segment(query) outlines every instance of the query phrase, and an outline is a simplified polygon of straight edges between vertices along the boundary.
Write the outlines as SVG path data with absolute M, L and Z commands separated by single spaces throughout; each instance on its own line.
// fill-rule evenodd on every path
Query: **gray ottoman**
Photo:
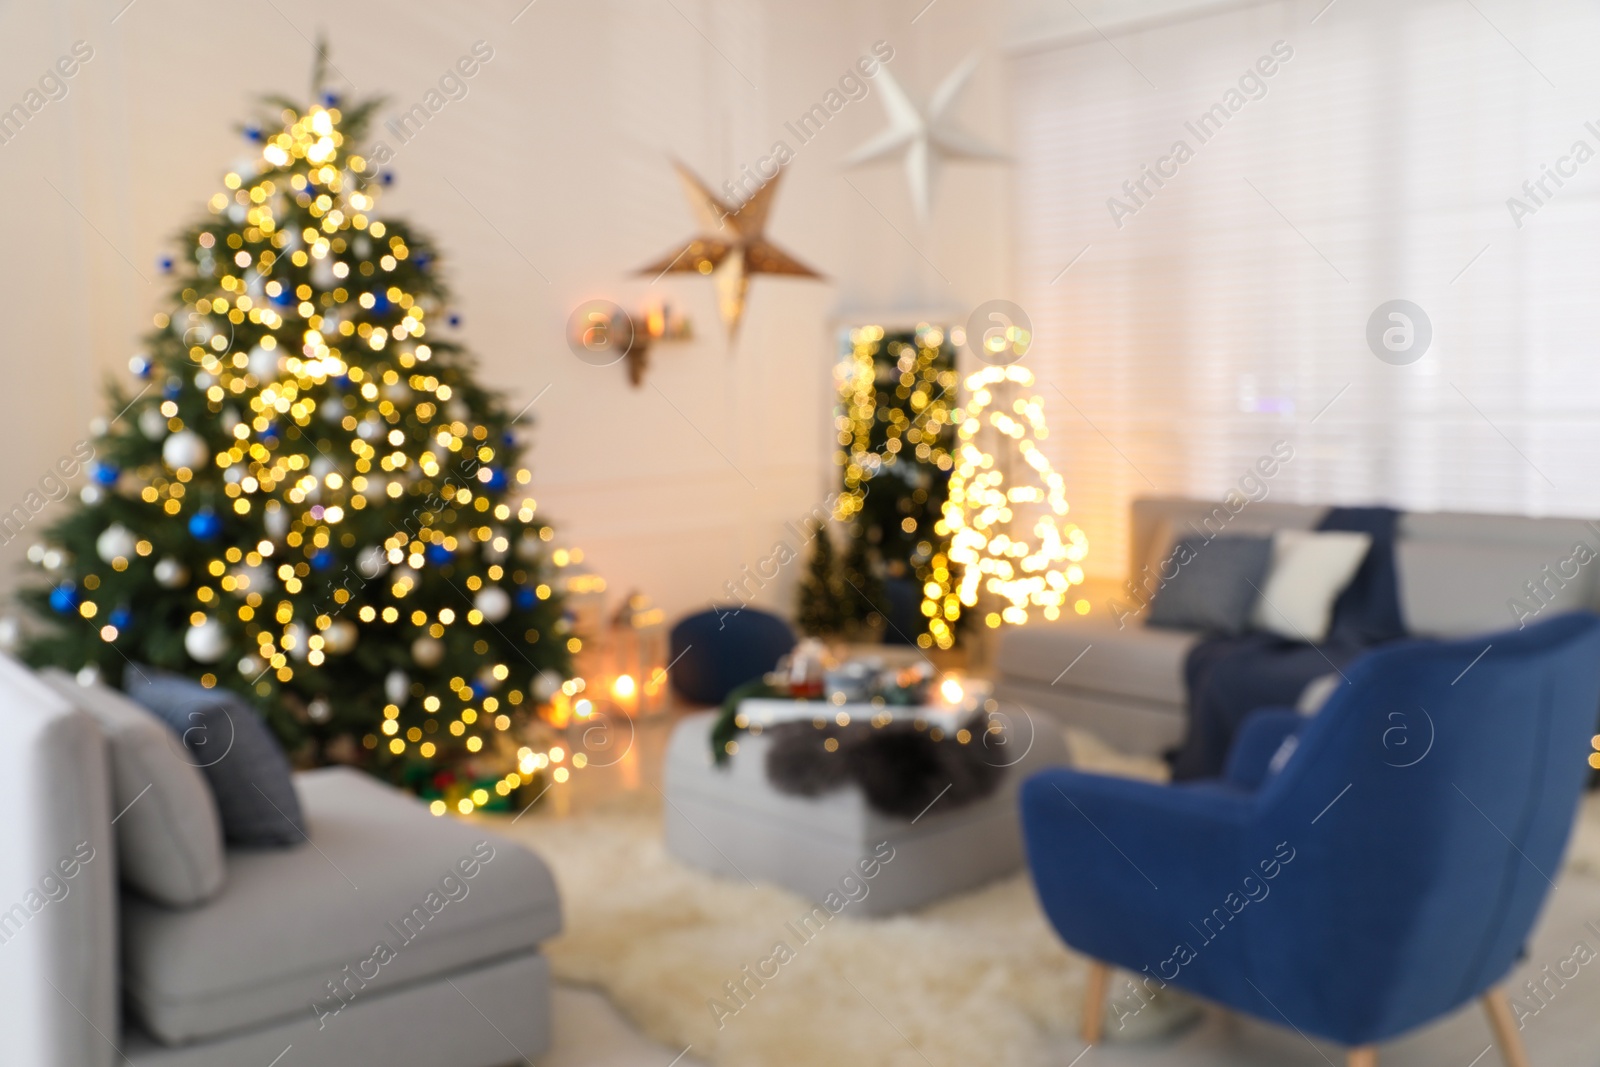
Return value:
M 712 762 L 709 735 L 716 713 L 699 713 L 685 717 L 672 734 L 664 766 L 665 836 L 668 852 L 688 864 L 723 876 L 779 885 L 819 903 L 849 899 L 848 912 L 854 915 L 883 915 L 909 909 L 985 883 L 1018 870 L 1023 859 L 1016 795 L 1020 782 L 1039 769 L 1067 763 L 1067 750 L 1058 728 L 1046 716 L 1006 715 L 1008 744 L 990 749 L 993 760 L 1008 767 L 996 792 L 979 802 L 945 811 L 941 800 L 919 817 L 908 820 L 883 815 L 869 808 L 860 790 L 850 786 L 814 799 L 778 793 L 766 780 L 767 736 L 741 735 L 738 751 L 719 767 Z

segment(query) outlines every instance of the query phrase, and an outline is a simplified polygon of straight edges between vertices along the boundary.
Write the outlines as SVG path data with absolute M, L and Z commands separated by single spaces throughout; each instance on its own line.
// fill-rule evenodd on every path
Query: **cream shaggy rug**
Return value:
M 844 1062 L 903 1067 L 1028 1067 L 1040 1063 L 1047 1044 L 1076 1029 L 1084 963 L 1062 946 L 1040 911 L 1024 874 L 897 918 L 831 921 L 811 942 L 800 943 L 784 926 L 811 909 L 807 902 L 785 891 L 718 879 L 680 865 L 663 851 L 659 810 L 616 810 L 564 819 L 525 818 L 506 831 L 536 848 L 551 866 L 562 893 L 566 932 L 546 947 L 558 980 L 602 989 L 645 1034 L 673 1050 L 693 1046 L 692 1057 L 722 1067 L 833 1067 Z M 1076 765 L 1144 779 L 1165 777 L 1159 763 L 1119 755 L 1085 733 L 1067 731 Z M 1590 795 L 1567 870 L 1600 877 L 1600 796 Z M 795 953 L 741 1008 L 723 988 L 742 979 L 741 969 L 767 959 L 780 939 Z M 634 803 L 660 799 L 648 789 Z M 712 1002 L 724 1004 L 720 1020 Z

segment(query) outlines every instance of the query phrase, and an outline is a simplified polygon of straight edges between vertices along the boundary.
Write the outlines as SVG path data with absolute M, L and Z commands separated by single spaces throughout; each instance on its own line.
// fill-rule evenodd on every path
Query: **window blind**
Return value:
M 1034 325 L 1033 366 L 1051 416 L 1050 461 L 1065 475 L 1074 518 L 1091 537 L 1090 573 L 1115 576 L 1125 569 L 1128 501 L 1145 494 L 1221 497 L 1280 439 L 1295 452 L 1269 484 L 1273 499 L 1333 503 L 1385 502 L 1412 509 L 1600 515 L 1600 359 L 1596 359 L 1600 304 L 1600 107 L 1585 108 L 1580 90 L 1591 78 L 1581 42 L 1595 39 L 1600 17 L 1580 4 L 1342 3 L 1317 14 L 1323 3 L 1269 3 L 1011 56 L 1015 123 L 1017 292 Z M 1430 347 L 1378 358 L 1367 338 L 1373 312 L 1391 300 L 1411 301 L 1432 333 Z

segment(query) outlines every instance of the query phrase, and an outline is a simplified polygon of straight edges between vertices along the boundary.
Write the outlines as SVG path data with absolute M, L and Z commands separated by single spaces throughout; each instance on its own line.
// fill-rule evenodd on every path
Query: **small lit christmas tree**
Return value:
M 257 147 L 252 163 L 226 175 L 203 220 L 181 236 L 171 301 L 131 367 L 142 383 L 110 390 L 111 421 L 100 426 L 91 480 L 77 505 L 31 554 L 50 580 L 27 597 L 34 611 L 58 622 L 24 650 L 33 663 L 95 669 L 117 681 L 131 662 L 177 671 L 251 697 L 299 762 L 355 762 L 453 807 L 504 806 L 544 763 L 522 738 L 537 703 L 568 670 L 579 640 L 567 632 L 556 573 L 545 560 L 552 529 L 535 516 L 511 416 L 501 398 L 474 382 L 469 355 L 435 333 L 447 298 L 429 243 L 405 225 L 375 216 L 375 190 L 356 144 L 375 104 L 343 110 L 331 95 L 308 108 L 275 98 L 271 118 L 245 130 Z
M 808 636 L 831 638 L 839 636 L 845 628 L 845 599 L 856 594 L 846 589 L 840 575 L 838 558 L 829 526 L 818 525 L 811 540 L 811 554 L 798 590 L 796 619 L 802 632 Z

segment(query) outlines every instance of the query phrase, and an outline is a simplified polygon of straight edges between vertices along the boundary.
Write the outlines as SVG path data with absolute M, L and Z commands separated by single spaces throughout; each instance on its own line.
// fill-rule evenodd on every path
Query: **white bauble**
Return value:
M 397 406 L 409 402 L 412 397 L 412 391 L 405 380 L 397 380 L 396 382 L 387 384 L 383 387 L 381 392 L 384 399 Z
M 99 504 L 104 499 L 104 492 L 101 485 L 91 483 L 85 485 L 80 491 L 80 498 L 84 504 L 92 506 Z
M 280 370 L 280 353 L 274 349 L 269 349 L 257 344 L 249 352 L 247 370 L 263 384 L 277 380 Z
M 57 548 L 46 548 L 42 554 L 41 563 L 45 570 L 52 573 L 58 573 L 63 570 L 70 560 L 68 554 Z
M 504 562 L 506 551 L 496 547 L 497 542 L 505 538 L 505 532 L 497 528 L 491 531 L 490 539 L 484 544 L 483 553 L 486 559 L 495 563 Z
M 91 420 L 89 427 L 91 435 L 95 437 L 104 437 L 109 431 L 110 425 L 108 420 L 103 417 L 97 417 Z
M 185 635 L 184 642 L 186 651 L 195 660 L 202 663 L 214 663 L 223 658 L 227 651 L 228 641 L 226 630 L 220 622 L 210 618 L 205 618 L 199 624 L 191 626 Z
M 286 536 L 290 528 L 291 520 L 287 510 L 280 505 L 275 507 L 267 507 L 263 513 L 263 523 L 268 536 L 275 541 L 282 541 Z
M 337 279 L 333 271 L 333 260 L 325 255 L 321 257 L 312 257 L 310 268 L 310 278 L 312 286 L 319 290 L 330 290 L 335 287 Z
M 250 566 L 241 566 L 232 571 L 236 582 L 235 590 L 242 596 L 252 593 L 257 593 L 264 596 L 274 571 L 269 565 L 263 563 Z
M 387 494 L 387 488 L 391 480 L 381 475 L 368 475 L 366 484 L 365 495 L 369 500 L 380 500 L 385 498 Z
M 357 435 L 364 441 L 370 441 L 386 433 L 383 423 L 375 417 L 369 416 L 359 422 L 356 431 Z
M 547 670 L 539 673 L 532 681 L 530 688 L 536 701 L 540 703 L 546 703 L 553 699 L 555 695 L 561 691 L 563 680 L 556 672 Z
M 254 655 L 247 655 L 238 660 L 237 669 L 242 676 L 253 681 L 267 668 L 267 664 L 261 659 Z
M 304 661 L 309 651 L 306 632 L 303 626 L 296 622 L 288 625 L 285 629 L 282 644 L 292 658 Z
M 145 408 L 138 418 L 138 426 L 141 432 L 148 440 L 159 440 L 168 433 L 168 425 L 167 420 L 156 407 Z
M 243 204 L 234 203 L 229 205 L 226 213 L 230 221 L 236 226 L 241 225 L 246 221 L 247 215 L 247 210 Z
M 233 435 L 236 427 L 243 421 L 237 409 L 230 405 L 221 412 L 220 419 L 222 427 L 228 434 Z
M 326 698 L 319 697 L 313 699 L 307 706 L 308 717 L 315 722 L 325 722 L 331 717 L 331 705 Z
M 516 541 L 515 551 L 518 558 L 525 562 L 536 562 L 542 554 L 542 543 L 537 536 L 530 534 L 525 534 Z
M 137 539 L 133 533 L 120 524 L 113 524 L 105 529 L 96 539 L 96 552 L 103 561 L 110 563 L 118 558 L 127 559 L 134 555 Z
M 229 483 L 237 485 L 243 481 L 246 474 L 244 467 L 239 464 L 234 464 L 228 468 L 224 473 L 224 480 Z
M 511 597 L 502 587 L 490 585 L 479 591 L 474 601 L 475 606 L 483 615 L 490 623 L 502 621 L 509 613 L 511 608 Z
M 386 676 L 384 685 L 386 697 L 390 703 L 397 705 L 404 705 L 410 696 L 410 687 L 411 683 L 408 675 L 403 671 L 397 669 L 389 672 Z
M 363 579 L 373 580 L 385 573 L 389 566 L 386 550 L 380 545 L 372 545 L 364 549 L 358 554 L 356 562 L 357 572 Z
M 356 257 L 362 260 L 371 259 L 372 246 L 370 238 L 364 234 L 359 234 L 352 243 L 352 249 Z M 353 179 L 349 185 L 354 186 Z
M 182 586 L 187 582 L 189 575 L 189 570 L 182 562 L 168 556 L 157 562 L 154 568 L 154 576 L 159 584 L 167 588 L 177 588 Z
M 194 470 L 201 469 L 209 458 L 210 453 L 205 441 L 200 435 L 190 430 L 182 430 L 167 437 L 162 447 L 163 461 L 170 467 L 174 469 L 188 468 Z
M 354 623 L 346 619 L 337 619 L 323 632 L 324 650 L 331 655 L 341 655 L 349 652 L 354 648 L 359 638 L 359 630 Z
M 94 664 L 87 664 L 76 672 L 75 679 L 80 686 L 89 687 L 99 685 L 102 680 L 102 673 L 100 667 Z
M 15 616 L 0 616 L 0 651 L 14 652 L 20 647 L 22 635 L 20 622 Z
M 444 653 L 444 645 L 438 640 L 427 635 L 416 639 L 413 643 L 411 649 L 412 657 L 418 665 L 427 668 L 434 668 L 442 661 Z

